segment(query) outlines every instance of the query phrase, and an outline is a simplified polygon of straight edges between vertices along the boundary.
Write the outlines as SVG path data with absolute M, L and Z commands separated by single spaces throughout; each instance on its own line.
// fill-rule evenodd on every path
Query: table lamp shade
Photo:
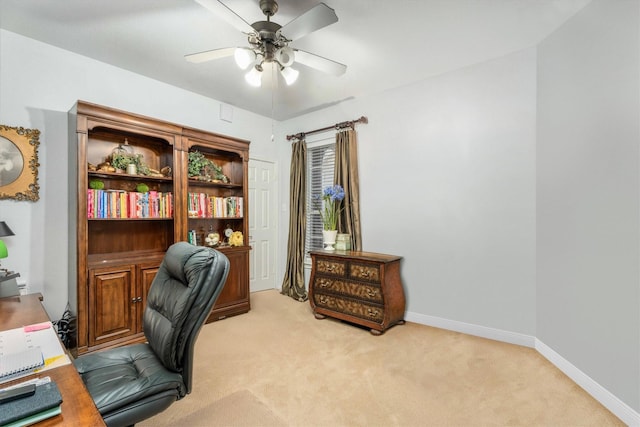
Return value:
M 0 241 L 0 259 L 9 257 L 8 256 L 8 250 L 5 243 L 1 240 Z
M 7 236 L 13 236 L 14 234 L 7 224 L 3 221 L 0 221 L 0 237 Z

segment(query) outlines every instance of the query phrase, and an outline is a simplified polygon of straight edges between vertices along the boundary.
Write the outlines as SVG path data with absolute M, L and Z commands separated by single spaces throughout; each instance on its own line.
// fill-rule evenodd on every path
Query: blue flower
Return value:
M 322 201 L 322 205 L 319 210 L 323 223 L 323 230 L 337 230 L 337 224 L 338 216 L 342 209 L 341 207 L 341 203 L 345 196 L 344 189 L 339 185 L 334 185 L 324 188 L 322 197 L 314 197 L 318 202 Z

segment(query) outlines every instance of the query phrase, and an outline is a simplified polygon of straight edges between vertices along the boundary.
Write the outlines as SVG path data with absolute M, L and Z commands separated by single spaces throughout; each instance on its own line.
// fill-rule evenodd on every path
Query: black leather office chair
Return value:
M 191 392 L 194 346 L 197 337 L 225 283 L 229 268 L 229 262 L 225 255 L 212 249 L 180 242 L 172 245 L 168 250 L 149 290 L 143 321 L 144 333 L 148 343 L 135 344 L 84 355 L 76 359 L 74 363 L 104 420 L 108 426 L 129 426 L 162 412 L 174 402 Z

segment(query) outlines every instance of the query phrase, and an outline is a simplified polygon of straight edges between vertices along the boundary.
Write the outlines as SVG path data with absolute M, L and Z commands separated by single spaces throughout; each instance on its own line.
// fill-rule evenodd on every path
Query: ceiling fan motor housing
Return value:
M 260 7 L 262 11 L 268 18 L 276 14 L 278 10 L 278 5 L 276 1 L 274 0 L 260 0 Z
M 251 25 L 258 34 L 250 34 L 248 38 L 249 42 L 255 49 L 257 55 L 262 56 L 265 62 L 270 62 L 277 61 L 283 67 L 287 67 L 293 64 L 294 60 L 294 56 L 293 49 L 288 47 L 288 40 L 280 33 L 281 25 L 274 22 L 266 21 L 258 21 Z

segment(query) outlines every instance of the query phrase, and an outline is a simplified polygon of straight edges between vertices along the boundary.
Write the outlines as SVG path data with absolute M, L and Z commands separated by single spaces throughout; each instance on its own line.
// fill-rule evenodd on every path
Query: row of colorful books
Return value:
M 129 192 L 121 190 L 100 190 L 88 189 L 87 200 L 87 214 L 89 219 L 96 218 L 115 218 L 124 219 L 147 218 L 173 218 L 173 195 L 169 192 L 150 191 L 146 193 L 133 192 Z
M 188 193 L 188 205 L 189 217 L 196 218 L 242 218 L 244 210 L 243 203 L 243 197 L 234 196 L 224 197 L 212 196 L 205 193 Z

